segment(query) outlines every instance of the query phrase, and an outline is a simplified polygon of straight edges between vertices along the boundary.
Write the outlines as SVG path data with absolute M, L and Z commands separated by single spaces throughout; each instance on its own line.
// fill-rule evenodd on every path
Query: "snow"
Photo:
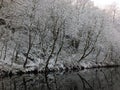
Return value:
M 22 72 L 31 71 L 36 69 L 40 71 L 44 70 L 49 56 L 51 57 L 48 63 L 48 67 L 50 70 L 54 70 L 58 71 L 62 69 L 65 70 L 66 68 L 70 69 L 74 67 L 80 67 L 89 68 L 94 66 L 111 65 L 116 64 L 120 64 L 119 58 L 120 48 L 120 34 L 119 30 L 120 26 L 118 24 L 120 20 L 116 16 L 114 24 L 112 21 L 113 17 L 105 11 L 95 7 L 91 1 L 87 2 L 81 0 L 74 4 L 69 0 L 41 0 L 37 2 L 33 2 L 33 0 L 27 1 L 29 0 L 16 0 L 17 3 L 14 2 L 12 3 L 4 1 L 5 6 L 0 9 L 0 17 L 6 20 L 6 25 L 1 25 L 0 28 L 0 70 L 11 71 L 15 72 L 18 71 L 24 71 Z M 28 56 L 29 57 L 25 68 L 22 67 L 26 59 L 26 54 L 31 43 L 33 43 Z M 84 58 L 79 62 L 80 58 L 88 53 L 94 46 L 94 49 L 88 56 Z M 54 50 L 51 56 L 50 53 L 52 50 L 56 34 L 58 38 L 55 43 Z M 59 54 L 58 52 L 63 42 L 63 46 Z M 58 53 L 58 58 L 56 64 L 55 62 L 56 58 Z M 98 38 L 97 37 L 99 32 L 101 32 Z M 96 37 L 98 42 L 95 42 L 96 39 Z M 98 52 L 100 55 L 97 56 Z M 29 42 L 31 38 L 31 42 Z M 78 42 L 78 44 L 75 43 Z M 64 36 L 65 33 L 65 38 Z M 96 63 L 97 60 L 97 65 Z M 100 53 L 99 52 L 100 49 Z

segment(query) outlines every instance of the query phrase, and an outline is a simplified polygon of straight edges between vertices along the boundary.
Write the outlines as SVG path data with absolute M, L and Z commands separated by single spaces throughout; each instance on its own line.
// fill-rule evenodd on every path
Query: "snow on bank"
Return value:
M 100 62 L 96 64 L 94 61 L 88 60 L 87 59 L 82 61 L 79 63 L 76 61 L 73 62 L 73 59 L 77 56 L 75 55 L 71 55 L 73 56 L 69 56 L 68 59 L 70 59 L 69 62 L 58 61 L 55 65 L 55 60 L 53 59 L 50 60 L 48 67 L 50 71 L 61 71 L 61 70 L 63 71 L 67 69 L 68 70 L 81 70 L 85 68 L 87 69 L 88 68 L 93 68 L 97 67 L 95 68 L 99 67 L 110 66 L 114 65 L 112 66 L 116 65 L 112 62 L 100 63 Z M 42 60 L 38 59 L 34 62 L 33 62 L 29 60 L 28 65 L 27 63 L 26 68 L 23 68 L 23 64 L 15 63 L 15 62 L 11 64 L 8 59 L 7 57 L 7 60 L 4 60 L 0 61 L 0 71 L 11 72 L 14 74 L 17 74 L 17 72 L 21 72 L 20 71 L 25 73 L 31 71 L 38 70 L 38 72 L 39 72 L 43 71 L 43 73 L 45 69 L 44 68 L 46 64 L 45 63 L 42 59 L 40 59 Z

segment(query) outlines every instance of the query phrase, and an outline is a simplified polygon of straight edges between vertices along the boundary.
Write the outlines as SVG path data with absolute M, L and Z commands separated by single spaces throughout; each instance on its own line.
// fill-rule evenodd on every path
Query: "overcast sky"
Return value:
M 120 8 L 120 0 L 91 0 L 94 2 L 95 6 L 97 6 L 101 8 L 103 8 L 107 6 L 113 4 L 111 3 L 116 3 Z

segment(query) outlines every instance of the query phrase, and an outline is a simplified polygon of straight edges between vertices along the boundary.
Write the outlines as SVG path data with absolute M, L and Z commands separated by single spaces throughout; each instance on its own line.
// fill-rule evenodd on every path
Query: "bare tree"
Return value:
M 93 40 L 91 35 L 91 31 L 88 31 L 87 33 L 87 37 L 85 41 L 83 52 L 82 56 L 81 57 L 78 61 L 79 62 L 83 59 L 84 59 L 92 53 L 95 48 L 95 45 L 100 34 L 100 30 L 98 33 L 94 38 L 96 39 L 94 40 Z
M 62 21 L 58 19 L 62 19 L 59 17 L 55 18 L 57 17 L 52 17 L 54 23 L 53 24 L 52 32 L 53 36 L 53 42 L 52 46 L 51 51 L 46 62 L 45 70 L 47 73 L 48 69 L 48 65 L 52 56 L 55 51 L 56 46 L 57 42 L 58 38 L 59 40 L 59 36 L 61 33 L 61 31 L 63 31 L 63 35 L 62 38 L 64 38 L 64 29 L 62 27 L 64 26 L 65 22 L 65 20 Z M 62 43 L 57 53 L 56 59 L 55 62 L 57 62 L 57 60 L 59 53 L 60 53 L 63 46 L 63 42 L 65 41 L 62 41 Z M 59 21 L 61 21 L 60 24 L 59 26 Z
M 29 15 L 27 12 L 28 16 L 26 17 L 29 17 L 30 23 L 30 25 L 26 25 L 28 30 L 28 49 L 25 55 L 26 57 L 23 67 L 25 68 L 27 63 L 30 51 L 32 48 L 34 40 L 36 36 L 36 33 L 33 27 L 33 25 L 35 20 L 36 6 L 36 2 L 37 4 L 36 0 L 35 1 L 33 0 L 32 2 L 33 6 L 32 7 L 32 11 L 30 12 L 33 12 Z M 32 33 L 35 33 L 33 37 L 32 34 Z

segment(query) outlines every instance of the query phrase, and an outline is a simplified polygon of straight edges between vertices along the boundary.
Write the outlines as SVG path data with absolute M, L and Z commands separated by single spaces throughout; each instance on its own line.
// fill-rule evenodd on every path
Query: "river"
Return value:
M 10 78 L 11 77 L 0 78 L 0 90 L 120 90 L 120 68 L 103 68 L 99 69 L 90 69 L 84 70 L 77 72 L 68 72 L 56 73 L 52 73 L 47 75 L 41 74 L 33 75 L 35 74 L 25 74 L 21 76 L 14 76 Z

